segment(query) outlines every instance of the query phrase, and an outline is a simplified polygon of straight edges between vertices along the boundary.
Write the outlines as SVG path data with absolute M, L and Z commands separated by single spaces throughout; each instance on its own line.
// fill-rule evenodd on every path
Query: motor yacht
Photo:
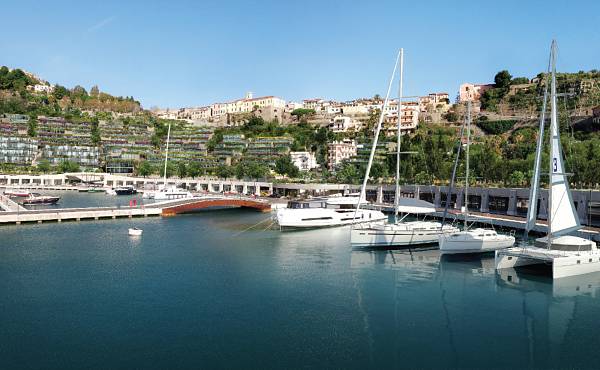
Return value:
M 151 192 L 144 192 L 143 198 L 146 198 L 158 200 L 169 200 L 191 198 L 195 197 L 190 192 L 184 189 L 175 187 L 174 185 L 169 187 L 163 187 L 157 191 Z
M 56 196 L 50 196 L 42 195 L 38 193 L 30 193 L 28 197 L 23 200 L 22 203 L 24 205 L 33 205 L 56 204 L 60 199 L 60 197 Z
M 114 189 L 116 195 L 132 195 L 137 193 L 137 191 L 133 186 L 129 185 L 127 186 L 121 186 Z
M 356 209 L 356 207 L 359 202 L 359 197 L 355 196 L 346 196 L 344 197 L 316 198 L 303 201 L 289 201 L 286 208 L 278 209 L 276 215 L 276 219 L 277 223 L 281 229 L 304 229 L 328 227 L 341 226 L 369 222 L 383 221 L 388 218 L 381 212 L 376 210 Z

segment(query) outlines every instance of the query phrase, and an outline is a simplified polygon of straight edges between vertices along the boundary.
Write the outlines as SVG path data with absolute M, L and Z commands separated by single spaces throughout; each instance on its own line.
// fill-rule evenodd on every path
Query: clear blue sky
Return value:
M 162 107 L 197 106 L 241 97 L 247 90 L 259 95 L 277 95 L 289 100 L 316 97 L 344 100 L 384 92 L 397 49 L 402 46 L 406 49 L 405 95 L 425 94 L 431 91 L 447 91 L 454 97 L 461 82 L 490 82 L 497 71 L 506 68 L 515 76 L 533 76 L 545 68 L 551 39 L 556 38 L 559 45 L 559 71 L 600 70 L 600 3 L 593 1 L 422 1 L 224 1 L 65 1 L 18 0 L 2 3 L 2 36 L 0 40 L 0 65 L 24 68 L 50 81 L 70 87 L 79 84 L 89 89 L 94 83 L 113 95 L 133 95 L 147 108 L 156 105 Z

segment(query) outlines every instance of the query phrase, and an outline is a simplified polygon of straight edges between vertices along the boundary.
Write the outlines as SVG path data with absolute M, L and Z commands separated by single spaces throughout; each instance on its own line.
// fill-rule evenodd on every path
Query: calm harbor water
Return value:
M 441 258 L 437 250 L 351 251 L 348 228 L 283 233 L 273 230 L 244 230 L 271 215 L 241 210 L 219 210 L 175 217 L 0 227 L 0 264 L 0 368 L 332 368 L 433 368 L 437 367 L 508 368 L 596 368 L 600 357 L 596 342 L 600 312 L 600 275 L 596 274 L 555 282 L 540 277 L 517 275 L 512 270 L 498 277 L 494 272 L 492 256 L 463 260 Z M 127 228 L 135 225 L 145 230 L 141 238 L 128 237 Z

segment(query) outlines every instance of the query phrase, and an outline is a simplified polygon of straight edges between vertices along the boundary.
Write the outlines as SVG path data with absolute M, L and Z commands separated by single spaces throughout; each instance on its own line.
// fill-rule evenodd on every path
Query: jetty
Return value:
M 19 204 L 11 199 L 7 196 L 2 194 L 0 194 L 0 208 L 1 210 L 9 212 L 14 211 L 18 212 L 19 211 L 26 211 L 27 209 L 23 207 Z

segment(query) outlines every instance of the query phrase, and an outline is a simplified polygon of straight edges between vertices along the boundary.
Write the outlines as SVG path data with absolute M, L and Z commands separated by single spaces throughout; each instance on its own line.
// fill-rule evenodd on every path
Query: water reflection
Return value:
M 597 298 L 600 287 L 600 273 L 555 280 L 540 276 L 524 275 L 514 270 L 507 270 L 495 273 L 493 255 L 475 256 L 440 256 L 439 250 L 394 250 L 390 251 L 352 251 L 350 265 L 355 276 L 357 300 L 363 315 L 365 334 L 369 339 L 374 364 L 379 365 L 377 358 L 394 358 L 400 364 L 404 361 L 418 367 L 510 367 L 520 363 L 524 367 L 559 367 L 572 366 L 589 367 L 589 362 L 582 359 L 592 353 L 597 353 L 593 348 L 595 330 L 584 330 L 587 326 L 596 322 L 590 312 L 600 313 L 600 303 Z

